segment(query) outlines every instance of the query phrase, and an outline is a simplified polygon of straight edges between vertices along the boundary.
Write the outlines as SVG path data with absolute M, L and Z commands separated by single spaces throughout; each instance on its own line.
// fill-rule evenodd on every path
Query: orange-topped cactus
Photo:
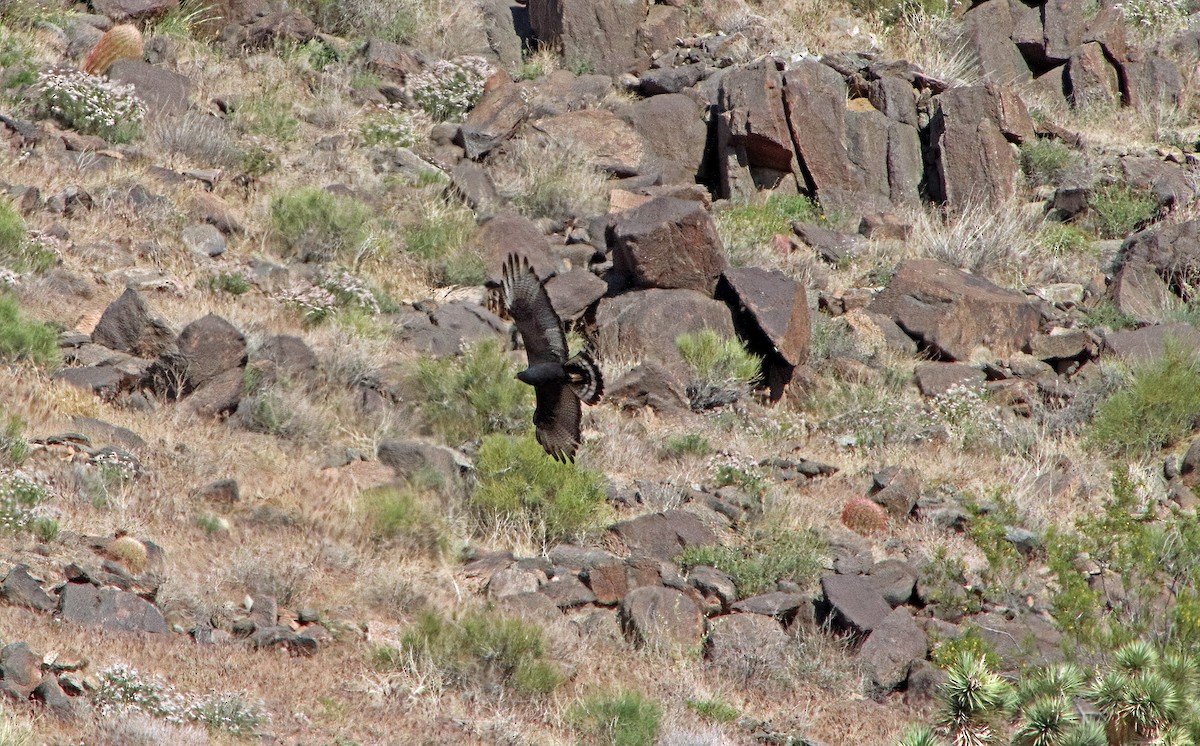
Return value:
M 104 33 L 85 59 L 81 70 L 92 75 L 104 75 L 112 64 L 119 59 L 141 59 L 143 55 L 143 41 L 140 31 L 133 24 L 121 24 L 113 27 Z

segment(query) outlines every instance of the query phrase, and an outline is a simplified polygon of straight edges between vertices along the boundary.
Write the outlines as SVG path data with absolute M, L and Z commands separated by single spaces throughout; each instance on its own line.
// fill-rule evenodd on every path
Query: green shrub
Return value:
M 430 274 L 433 282 L 442 285 L 478 285 L 483 283 L 487 271 L 481 256 L 468 250 L 468 243 L 475 231 L 476 226 L 474 214 L 468 209 L 439 199 L 423 205 L 417 222 L 404 229 L 402 233 L 403 244 L 407 253 L 419 259 Z
M 402 147 L 413 147 L 423 140 L 423 133 L 415 114 L 397 105 L 391 105 L 368 118 L 359 128 L 359 135 L 364 144 L 368 146 L 380 145 Z
M 569 718 L 583 737 L 585 743 L 609 746 L 652 746 L 658 737 L 663 717 L 662 706 L 636 691 L 627 691 L 612 695 L 600 695 L 591 697 L 576 705 L 570 711 Z
M 1091 244 L 1088 234 L 1076 226 L 1062 223 L 1047 223 L 1039 231 L 1036 238 L 1038 245 L 1046 252 L 1056 256 L 1063 256 L 1083 253 Z
M 413 629 L 403 635 L 400 649 L 380 647 L 373 652 L 374 665 L 384 670 L 402 667 L 415 660 L 431 666 L 455 684 L 497 684 L 527 695 L 548 694 L 564 682 L 565 678 L 552 661 L 546 659 L 542 630 L 534 624 L 490 611 L 471 611 L 455 621 L 431 612 L 422 613 Z
M 699 410 L 724 405 L 737 400 L 749 392 L 761 377 L 761 359 L 747 351 L 740 341 L 721 337 L 715 330 L 705 328 L 700 331 L 681 335 L 675 340 L 682 357 L 692 370 L 692 379 L 686 386 L 693 410 Z
M 11 465 L 19 466 L 30 455 L 30 446 L 24 435 L 25 422 L 19 417 L 0 412 L 0 452 Z
M 37 80 L 37 69 L 31 42 L 27 36 L 16 33 L 4 24 L 0 24 L 0 93 L 5 93 L 10 90 L 34 84 Z
M 793 221 L 816 223 L 834 223 L 811 198 L 795 195 L 774 194 L 759 203 L 735 206 L 716 212 L 714 216 L 719 234 L 729 256 L 731 264 L 738 266 L 753 264 L 758 254 L 777 234 L 792 235 L 791 225 Z
M 421 407 L 425 418 L 435 433 L 445 442 L 455 445 L 494 433 L 516 433 L 528 430 L 532 411 L 531 388 L 515 379 L 515 369 L 497 341 L 487 340 L 470 347 L 459 358 L 423 359 L 416 364 L 413 379 L 421 394 Z
M 1111 300 L 1104 299 L 1086 309 L 1081 320 L 1082 325 L 1089 328 L 1106 328 L 1113 331 L 1135 328 L 1138 323 L 1136 319 L 1120 310 Z
M 0 359 L 12 361 L 28 360 L 39 366 L 50 368 L 56 367 L 61 360 L 58 345 L 58 331 L 50 325 L 25 318 L 20 311 L 17 301 L 13 297 L 0 295 Z
M 365 518 L 369 536 L 379 540 L 403 540 L 411 547 L 427 553 L 444 552 L 449 546 L 449 540 L 443 516 L 429 506 L 427 497 L 411 487 L 385 485 L 365 490 L 358 496 Z
M 367 224 L 371 217 L 371 211 L 368 206 L 352 198 L 334 194 L 318 187 L 299 187 L 273 197 L 270 208 L 272 227 L 291 251 L 303 259 L 321 261 L 333 258 L 349 259 L 356 255 L 368 238 Z
M 24 221 L 16 207 L 10 200 L 0 197 L 0 266 L 18 273 L 41 273 L 52 267 L 57 260 L 56 253 L 29 237 Z
M 805 586 L 814 581 L 822 568 L 821 554 L 825 545 L 818 535 L 810 531 L 803 532 L 777 528 L 750 532 L 743 546 L 694 546 L 685 548 L 678 561 L 686 570 L 698 566 L 711 566 L 729 575 L 737 587 L 739 598 L 749 597 L 773 590 L 780 580 L 789 580 Z
M 0 532 L 14 533 L 19 531 L 31 529 L 39 517 L 35 511 L 41 505 L 49 500 L 52 496 L 49 488 L 21 471 L 9 469 L 0 469 Z
M 534 541 L 545 543 L 563 540 L 575 540 L 593 530 L 607 513 L 603 478 L 599 473 L 581 468 L 572 462 L 564 463 L 552 459 L 531 436 L 518 437 L 494 435 L 485 438 L 481 446 L 476 466 L 479 482 L 470 499 L 471 506 L 483 525 L 491 529 L 500 526 L 508 526 L 530 534 Z
M 1170 342 L 1160 358 L 1133 368 L 1127 383 L 1101 403 L 1087 432 L 1086 442 L 1090 447 L 1115 456 L 1134 458 L 1150 455 L 1163 447 L 1173 444 L 1194 431 L 1200 420 L 1200 363 L 1194 351 Z
M 689 433 L 670 437 L 663 446 L 662 452 L 665 457 L 674 458 L 689 456 L 702 456 L 710 454 L 713 450 L 711 443 L 703 436 L 695 433 Z
M 702 700 L 689 700 L 686 705 L 703 718 L 712 721 L 722 723 L 733 723 L 741 716 L 737 708 L 723 700 L 714 698 Z
M 1089 199 L 1092 224 L 1100 238 L 1109 239 L 1122 239 L 1132 233 L 1145 227 L 1155 219 L 1160 209 L 1159 199 L 1151 192 L 1133 188 L 1123 183 L 1114 183 L 1101 186 L 1093 191 Z
M 252 95 L 248 95 L 236 102 L 232 111 L 232 119 L 244 132 L 254 135 L 263 135 L 282 143 L 290 142 L 296 139 L 300 128 L 300 123 L 293 113 L 291 101 L 285 93 L 277 88 L 270 88 Z
M 240 272 L 230 273 L 221 272 L 215 275 L 210 276 L 203 281 L 205 287 L 213 293 L 226 293 L 237 296 L 244 294 L 250 290 L 250 283 Z
M 1079 161 L 1078 153 L 1059 141 L 1039 138 L 1024 143 L 1020 148 L 1021 166 L 1029 181 L 1036 185 L 1048 184 L 1057 186 L 1062 184 L 1065 172 Z

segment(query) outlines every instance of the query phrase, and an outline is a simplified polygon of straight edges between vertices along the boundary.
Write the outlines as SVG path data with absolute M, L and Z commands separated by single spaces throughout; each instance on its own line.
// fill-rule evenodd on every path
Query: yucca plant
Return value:
M 1061 735 L 1055 746 L 1109 746 L 1107 733 L 1103 722 L 1099 720 L 1085 720 L 1079 722 Z
M 1016 746 L 1056 746 L 1061 738 L 1080 719 L 1071 701 L 1063 696 L 1040 696 L 1022 708 L 1020 724 L 1012 742 Z
M 924 726 L 915 726 L 908 729 L 898 742 L 896 746 L 945 746 L 945 742 L 936 736 L 933 730 Z
M 941 691 L 946 703 L 937 725 L 951 736 L 955 746 L 982 746 L 997 742 L 997 725 L 1015 706 L 1015 694 L 1010 684 L 990 669 L 983 656 L 973 651 L 962 651 L 948 670 L 948 678 Z

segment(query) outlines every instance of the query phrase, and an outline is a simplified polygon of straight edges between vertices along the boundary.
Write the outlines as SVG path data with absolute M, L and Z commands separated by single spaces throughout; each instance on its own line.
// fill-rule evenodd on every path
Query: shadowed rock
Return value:
M 627 636 L 637 644 L 657 650 L 669 650 L 682 651 L 690 649 L 700 644 L 704 631 L 704 620 L 699 608 L 691 598 L 676 589 L 659 586 L 646 586 L 630 591 L 621 603 L 619 613 L 622 628 Z
M 168 628 L 162 614 L 155 606 L 136 595 L 111 587 L 97 588 L 89 584 L 68 583 L 60 593 L 59 609 L 62 620 L 89 626 L 101 626 L 111 630 L 145 633 L 168 633 Z
M 161 317 L 152 313 L 136 290 L 129 288 L 106 308 L 92 333 L 92 341 L 110 349 L 129 353 L 142 358 L 154 358 L 171 348 L 175 342 L 175 334 Z
M 609 229 L 608 238 L 613 250 L 614 268 L 636 287 L 697 290 L 711 296 L 721 273 L 727 269 L 728 261 L 714 221 L 702 203 L 669 197 L 659 197 L 618 215 Z

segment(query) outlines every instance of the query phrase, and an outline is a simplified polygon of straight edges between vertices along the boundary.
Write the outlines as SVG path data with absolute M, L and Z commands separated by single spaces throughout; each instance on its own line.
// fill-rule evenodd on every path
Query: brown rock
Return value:
M 134 594 L 111 587 L 97 588 L 89 584 L 69 583 L 60 592 L 59 611 L 63 620 L 87 626 L 101 626 L 111 630 L 145 633 L 167 633 L 168 629 L 161 612 L 153 605 Z
M 973 204 L 997 205 L 1011 198 L 1015 193 L 1016 178 L 1019 170 L 1016 158 L 989 106 L 989 97 L 985 88 L 976 86 L 951 89 L 937 97 L 938 108 L 930 123 L 930 138 L 936 183 L 932 184 L 936 195 L 957 210 Z
M 821 608 L 822 616 L 836 628 L 859 635 L 871 632 L 893 611 L 879 591 L 873 587 L 865 578 L 855 575 L 826 575 L 821 578 L 821 586 L 824 595 Z
M 922 394 L 929 397 L 943 396 L 955 387 L 980 389 L 986 380 L 986 375 L 976 367 L 961 363 L 948 363 L 930 362 L 918 364 L 914 371 L 915 382 Z
M 1001 288 L 984 279 L 933 260 L 920 259 L 901 262 L 888 287 L 877 296 L 867 310 L 887 316 L 934 353 L 950 360 L 967 360 L 978 347 L 987 347 L 993 354 L 1002 358 L 1025 349 L 1039 326 L 1040 314 L 1022 293 Z
M 704 618 L 694 601 L 683 593 L 675 589 L 658 586 L 644 586 L 630 591 L 621 603 L 619 615 L 622 628 L 627 636 L 640 645 L 658 650 L 686 651 L 699 645 L 704 632 Z
M 857 191 L 860 181 L 855 178 L 855 168 L 850 160 L 847 148 L 846 84 L 841 75 L 825 64 L 812 60 L 805 60 L 788 70 L 784 78 L 784 100 L 797 155 L 804 168 L 811 187 L 824 205 L 853 204 L 847 195 Z
M 1109 288 L 1109 293 L 1116 308 L 1121 312 L 1144 324 L 1164 323 L 1181 304 L 1180 298 L 1172 293 L 1171 289 L 1156 272 L 1154 267 L 1142 260 L 1135 260 L 1126 263 L 1116 274 Z
M 0 691 L 19 701 L 26 701 L 42 681 L 41 662 L 39 656 L 31 650 L 25 642 L 14 642 L 0 649 Z
M 298 11 L 284 5 L 273 9 L 246 29 L 246 42 L 250 47 L 257 48 L 280 42 L 305 43 L 314 38 L 316 29 L 312 21 Z
M 106 308 L 92 333 L 92 341 L 113 350 L 125 352 L 144 358 L 157 357 L 175 344 L 175 335 L 163 319 L 150 311 L 136 290 L 129 288 Z
M 596 604 L 609 606 L 617 603 L 624 598 L 628 590 L 627 569 L 624 563 L 613 563 L 590 569 L 586 573 L 586 582 L 594 595 Z
M 539 42 L 559 51 L 563 59 L 571 66 L 586 66 L 596 73 L 614 76 L 630 71 L 638 66 L 641 55 L 638 44 L 639 27 L 647 19 L 648 3 L 644 0 L 530 0 L 527 4 L 530 24 Z
M 1126 86 L 1126 97 L 1131 106 L 1141 109 L 1158 105 L 1173 106 L 1177 104 L 1183 90 L 1183 80 L 1178 66 L 1169 58 L 1158 53 L 1137 49 L 1130 49 L 1122 65 Z
M 721 195 L 727 197 L 752 195 L 756 190 L 756 183 L 775 185 L 786 178 L 794 186 L 798 186 L 797 176 L 799 168 L 795 155 L 782 93 L 784 79 L 771 59 L 733 68 L 721 78 L 718 107 L 718 160 L 721 173 Z
M 668 197 L 660 197 L 618 215 L 609 229 L 609 241 L 613 248 L 614 268 L 638 287 L 697 290 L 709 295 L 713 293 L 718 277 L 729 265 L 713 218 L 699 202 Z
M 1065 62 L 1070 58 L 1075 49 L 1083 43 L 1085 30 L 1085 20 L 1083 16 L 1083 6 L 1075 0 L 1049 0 L 1043 6 L 1044 55 L 1049 62 Z
M 918 626 L 907 608 L 899 606 L 877 625 L 860 648 L 857 659 L 864 667 L 874 686 L 883 691 L 889 691 L 898 687 L 906 680 L 910 666 L 915 661 L 923 661 L 927 655 L 928 643 L 925 631 Z
M 921 496 L 922 482 L 920 473 L 914 468 L 892 466 L 874 475 L 874 483 L 869 494 L 873 500 L 888 509 L 889 514 L 898 519 L 906 519 L 912 512 Z
M 460 130 L 461 143 L 468 158 L 478 160 L 509 138 L 530 114 L 528 102 L 531 87 L 513 82 L 505 73 L 501 72 L 488 79 L 483 95 L 468 115 Z
M 1148 264 L 1179 294 L 1184 294 L 1200 275 L 1200 220 L 1189 220 L 1178 223 L 1157 225 L 1129 236 L 1122 244 L 1116 262 L 1121 265 L 1141 260 Z
M 1133 364 L 1152 362 L 1163 356 L 1168 340 L 1185 350 L 1200 350 L 1200 331 L 1184 322 L 1148 326 L 1134 330 L 1112 332 L 1104 336 L 1103 355 L 1111 355 Z
M 1084 108 L 1092 106 L 1110 106 L 1120 101 L 1121 94 L 1118 70 L 1109 62 L 1100 44 L 1093 42 L 1081 46 L 1072 53 L 1066 71 L 1068 85 L 1071 93 L 1070 102 L 1077 108 Z
M 749 318 L 784 361 L 792 365 L 807 363 L 810 338 L 809 312 L 804 287 L 776 270 L 766 270 L 759 268 L 727 269 L 722 276 L 732 295 Z
M 692 375 L 678 351 L 676 340 L 680 335 L 708 328 L 727 338 L 735 338 L 731 314 L 727 305 L 695 290 L 669 290 L 651 289 L 602 299 L 597 307 L 598 347 L 602 358 L 609 359 L 619 358 L 658 362 L 670 371 L 675 380 L 685 381 Z
M 612 401 L 620 402 L 623 407 L 637 408 L 648 406 L 663 414 L 677 414 L 690 412 L 690 404 L 684 385 L 675 378 L 674 374 L 658 362 L 648 361 L 640 363 L 611 384 L 606 392 L 606 398 Z
M 550 252 L 545 235 L 532 220 L 514 212 L 502 212 L 482 223 L 472 244 L 475 250 L 484 258 L 487 281 L 498 284 L 501 280 L 504 263 L 510 254 L 526 258 L 540 279 L 547 282 L 557 270 L 557 264 Z
M 713 664 L 745 674 L 753 675 L 776 670 L 784 665 L 791 641 L 778 622 L 767 615 L 734 613 L 712 619 L 711 627 L 706 639 L 705 656 Z
M 106 75 L 113 81 L 133 86 L 137 96 L 145 102 L 150 115 L 155 115 L 185 112 L 189 106 L 191 87 L 191 80 L 187 77 L 161 67 L 153 66 L 141 60 L 122 59 L 113 63 Z
M 615 524 L 611 530 L 623 543 L 631 556 L 648 557 L 665 560 L 673 560 L 685 549 L 692 546 L 710 546 L 716 543 L 716 535 L 696 514 L 681 510 L 670 510 L 662 513 L 649 514 Z
M 244 386 L 245 376 L 242 368 L 236 368 L 220 373 L 193 391 L 189 397 L 189 404 L 196 413 L 205 418 L 218 418 L 231 414 L 237 410 L 245 390 Z
M 55 599 L 43 589 L 41 583 L 28 572 L 27 566 L 20 564 L 11 569 L 0 584 L 0 595 L 10 604 L 32 608 L 41 611 L 52 611 L 56 604 Z
M 211 313 L 185 326 L 178 338 L 178 372 L 183 379 L 185 388 L 195 389 L 214 379 L 221 374 L 234 369 L 244 367 L 247 361 L 246 341 L 244 335 L 225 319 Z
M 545 286 L 553 307 L 560 317 L 566 321 L 576 320 L 592 307 L 608 291 L 608 284 L 587 269 L 574 269 L 557 275 L 546 282 Z
M 662 184 L 695 183 L 705 154 L 708 130 L 703 112 L 692 97 L 681 94 L 656 95 L 626 107 L 620 114 L 644 140 L 659 172 Z
M 635 176 L 641 173 L 647 165 L 649 149 L 641 135 L 629 124 L 610 111 L 602 109 L 588 109 L 563 114 L 538 121 L 535 128 L 555 142 L 566 144 L 589 160 L 594 168 L 619 177 Z
M 973 51 L 979 62 L 980 69 L 986 80 L 1002 82 L 1026 81 L 1032 77 L 1029 69 L 1012 38 L 1016 23 L 1008 2 L 988 2 L 975 5 L 962 15 L 963 35 L 969 49 Z
M 107 17 L 117 23 L 128 21 L 155 18 L 179 7 L 179 0 L 94 0 L 91 4 L 96 12 Z

